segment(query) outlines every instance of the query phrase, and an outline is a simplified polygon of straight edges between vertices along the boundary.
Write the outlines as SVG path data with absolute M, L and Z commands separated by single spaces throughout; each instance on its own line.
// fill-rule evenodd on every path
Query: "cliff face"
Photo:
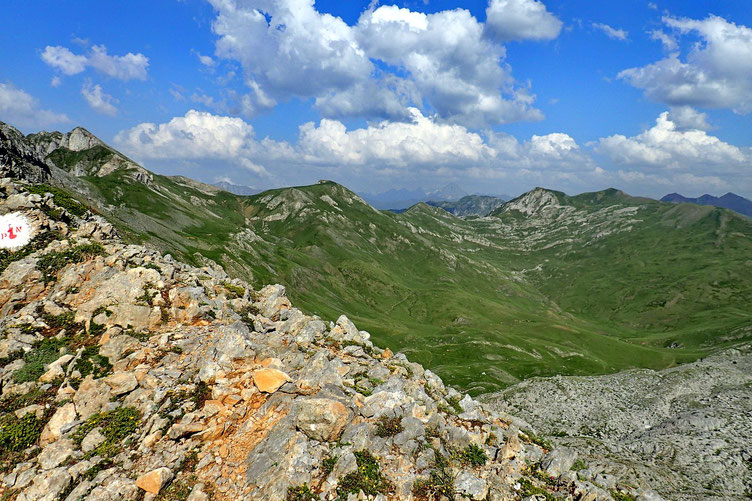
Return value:
M 52 194 L 30 194 L 24 184 L 5 179 L 0 184 L 0 213 L 21 212 L 32 222 L 36 235 L 28 248 L 0 255 L 0 380 L 3 386 L 0 401 L 0 494 L 5 499 L 30 500 L 187 499 L 520 499 L 524 498 L 609 499 L 621 488 L 645 499 L 657 499 L 646 485 L 615 486 L 612 494 L 576 476 L 576 450 L 553 450 L 512 416 L 490 410 L 444 385 L 439 377 L 403 356 L 377 347 L 343 315 L 335 323 L 309 316 L 291 305 L 282 286 L 272 285 L 256 291 L 217 268 L 194 268 L 141 246 L 122 244 L 109 223 L 87 212 L 80 217 L 59 206 Z
M 38 153 L 31 145 L 26 142 L 22 133 L 10 125 L 0 122 L 0 176 L 9 176 L 26 179 L 32 182 L 45 182 L 50 176 L 50 167 L 40 160 Z

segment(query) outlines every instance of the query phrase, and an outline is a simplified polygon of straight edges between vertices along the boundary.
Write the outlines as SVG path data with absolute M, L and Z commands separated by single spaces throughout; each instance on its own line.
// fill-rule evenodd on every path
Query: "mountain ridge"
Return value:
M 293 299 L 312 313 L 327 317 L 344 310 L 383 343 L 404 350 L 413 358 L 436 369 L 446 380 L 475 394 L 498 390 L 527 377 L 558 374 L 603 374 L 633 367 L 663 368 L 699 358 L 711 351 L 744 340 L 727 334 L 750 319 L 742 310 L 748 273 L 743 258 L 751 229 L 719 209 L 679 206 L 628 197 L 613 189 L 573 197 L 540 188 L 509 202 L 484 219 L 465 220 L 427 205 L 400 215 L 376 210 L 351 191 L 333 182 L 272 190 L 246 197 L 201 188 L 201 184 L 154 174 L 151 184 L 143 184 L 121 169 L 102 176 L 77 177 L 53 167 L 51 176 L 109 219 L 129 242 L 148 244 L 196 265 L 219 263 L 232 275 L 258 285 L 281 281 Z M 731 252 L 723 270 L 736 270 L 734 275 L 708 291 L 706 276 L 719 273 L 718 252 Z M 509 208 L 524 199 L 547 197 L 549 208 L 527 215 Z M 654 250 L 659 242 L 681 264 L 668 267 Z M 710 263 L 702 272 L 687 275 L 683 269 L 700 259 Z M 696 236 L 692 252 L 682 230 Z M 484 357 L 475 358 L 479 346 L 484 346 Z M 636 301 L 622 291 L 631 289 Z
M 730 192 L 720 197 L 716 197 L 708 194 L 695 198 L 685 197 L 677 193 L 668 194 L 661 198 L 661 201 L 676 203 L 693 203 L 703 205 L 709 205 L 729 209 L 741 214 L 752 217 L 752 201 Z
M 0 278 L 0 348 L 0 380 L 0 497 L 25 501 L 151 499 L 186 499 L 191 501 L 353 499 L 359 497 L 373 500 L 454 498 L 512 500 L 537 494 L 568 493 L 611 501 L 623 494 L 657 496 L 647 483 L 607 491 L 569 471 L 573 452 L 555 450 L 512 416 L 491 409 L 445 385 L 438 376 L 400 354 L 378 347 L 344 315 L 327 323 L 294 307 L 279 284 L 256 289 L 215 267 L 196 268 L 140 245 L 124 245 L 111 224 L 85 210 L 74 214 L 58 204 L 60 193 L 42 192 L 20 181 L 0 179 L 0 214 L 20 210 L 33 223 L 35 247 L 28 252 L 2 255 Z M 556 484 L 545 479 L 556 475 Z
M 311 375 L 343 378 L 338 360 L 349 367 L 340 389 L 312 407 L 330 409 L 343 392 L 365 405 L 350 389 L 381 406 L 394 396 L 411 406 L 417 393 L 401 400 L 416 375 L 434 381 L 431 372 L 399 355 L 396 371 L 408 379 L 382 387 L 367 348 L 383 355 L 371 340 L 420 361 L 461 390 L 475 395 L 507 389 L 523 402 L 541 398 L 536 382 L 555 385 L 551 409 L 534 418 L 558 441 L 578 431 L 551 429 L 546 417 L 556 413 L 556 402 L 575 405 L 562 389 L 556 374 L 572 374 L 591 393 L 603 378 L 628 379 L 619 389 L 633 395 L 629 380 L 631 369 L 675 367 L 694 384 L 717 380 L 693 376 L 710 354 L 718 358 L 752 339 L 749 305 L 750 220 L 724 209 L 633 198 L 612 189 L 572 197 L 545 189 L 532 190 L 494 216 L 466 220 L 425 204 L 403 215 L 377 211 L 348 189 L 333 182 L 272 190 L 248 198 L 201 188 L 200 183 L 155 174 L 148 185 L 121 170 L 79 178 L 30 153 L 22 135 L 11 151 L 0 141 L 0 157 L 14 155 L 19 163 L 0 165 L 3 176 L 18 172 L 34 184 L 20 189 L 3 179 L 3 210 L 32 210 L 34 219 L 69 235 L 18 257 L 2 279 L 36 295 L 58 287 L 43 306 L 46 315 L 71 314 L 58 303 L 96 286 L 103 271 L 139 283 L 102 289 L 124 297 L 114 302 L 80 305 L 72 320 L 85 322 L 86 329 L 134 338 L 134 354 L 118 348 L 117 377 L 103 382 L 97 376 L 63 393 L 75 401 L 50 407 L 56 415 L 92 405 L 117 409 L 110 392 L 124 391 L 128 404 L 149 405 L 153 398 L 140 399 L 157 378 L 170 378 L 165 401 L 136 439 L 177 455 L 140 456 L 152 462 L 119 462 L 81 478 L 80 452 L 69 453 L 67 438 L 1 479 L 32 497 L 74 486 L 75 495 L 139 488 L 134 484 L 189 487 L 202 499 L 207 485 L 196 487 L 180 465 L 182 447 L 219 429 L 209 419 L 234 415 L 223 409 L 261 403 L 261 426 L 273 430 L 254 453 L 232 432 L 195 460 L 202 479 L 215 482 L 234 498 L 249 495 L 236 489 L 257 488 L 256 498 L 282 499 L 286 487 L 300 487 L 333 452 L 336 469 L 360 465 L 353 439 L 375 444 L 382 459 L 390 454 L 375 437 L 373 417 L 351 408 L 360 421 L 346 437 L 348 445 L 312 446 L 299 424 L 273 411 L 278 407 L 248 398 L 255 393 L 278 404 L 297 397 L 299 372 L 310 365 Z M 460 463 L 450 463 L 457 490 L 479 500 L 494 488 L 515 500 L 561 487 L 595 499 L 662 499 L 650 487 L 678 500 L 685 494 L 661 468 L 645 470 L 633 452 L 619 458 L 585 444 L 554 448 L 532 433 L 533 426 L 502 413 L 502 442 L 491 455 L 504 465 L 514 456 L 525 469 L 504 488 L 483 470 L 463 471 Z M 708 500 L 744 496 L 746 455 L 733 444 L 718 444 L 711 426 L 702 442 L 719 454 L 685 448 L 681 455 L 692 461 L 671 466 Z M 485 447 L 492 430 L 479 424 L 490 415 L 472 399 L 447 389 L 438 396 L 418 397 L 423 405 L 447 406 L 438 413 L 455 425 L 448 408 L 471 419 L 464 431 Z M 116 228 L 130 243 L 143 242 L 152 248 L 106 243 L 103 257 L 97 247 L 74 248 L 81 261 L 65 269 L 33 264 L 45 254 L 64 253 L 87 240 L 111 240 Z M 32 304 L 0 320 L 11 323 L 10 339 L 36 351 L 26 334 L 52 322 Z M 293 357 L 299 334 L 290 334 L 315 316 L 334 319 L 343 311 L 370 335 L 345 318 L 315 329 L 312 339 L 332 350 L 324 361 L 311 346 Z M 194 392 L 198 383 L 171 376 L 205 367 L 204 378 L 218 367 L 211 395 L 219 400 L 201 412 L 183 392 Z M 265 392 L 243 374 L 270 368 L 294 375 L 296 391 L 283 377 L 279 391 Z M 87 217 L 83 225 L 62 207 L 81 210 L 62 190 L 38 185 L 38 173 L 48 169 L 45 181 L 60 186 L 115 224 Z M 191 325 L 147 337 L 127 330 L 129 326 L 173 321 L 176 317 Z M 257 358 L 234 368 L 234 352 L 249 335 Z M 312 477 L 306 489 L 337 491 L 341 469 L 332 477 Z M 148 369 L 143 388 L 127 389 L 125 371 Z M 36 370 L 22 355 L 0 373 L 13 381 L 15 370 Z M 389 458 L 383 466 L 405 495 L 415 486 L 396 474 Z M 250 312 L 253 326 L 208 327 Z M 671 430 L 655 430 L 639 447 L 672 440 Z M 717 487 L 700 486 L 692 477 L 695 468 L 706 468 Z M 198 340 L 214 349 L 211 361 L 198 361 Z M 713 390 L 700 403 L 726 420 L 723 408 L 713 406 Z M 66 378 L 79 363 L 68 360 L 68 369 L 41 367 Z M 459 432 L 440 428 L 437 450 Z M 25 301 L 33 297 L 0 291 L 0 300 Z M 98 371 L 107 369 L 82 347 L 80 353 Z M 235 468 L 254 467 L 234 482 L 225 481 Z M 302 450 L 314 458 L 301 469 L 293 467 Z M 431 478 L 431 460 L 427 458 L 416 478 Z M 87 428 L 87 444 L 97 444 L 96 432 Z M 179 291 L 162 294 L 160 280 Z M 91 342 L 113 353 L 107 339 Z M 20 332 L 16 313 L 31 324 Z M 180 265 L 167 253 L 201 266 Z M 729 471 L 740 477 L 729 482 L 719 477 Z M 716 423 L 715 418 L 701 417 L 697 426 Z M 585 433 L 584 443 L 606 435 Z M 16 391 L 15 383 L 1 387 L 8 395 Z M 302 449 L 285 447 L 294 436 Z M 6 419 L 21 419 L 13 406 Z M 734 416 L 739 425 L 747 426 L 746 416 Z M 279 280 L 287 287 L 261 287 Z M 285 403 L 282 412 L 299 412 Z M 464 441 L 448 444 L 464 450 Z M 63 223 L 43 223 L 53 216 Z M 75 486 L 67 477 L 84 479 Z

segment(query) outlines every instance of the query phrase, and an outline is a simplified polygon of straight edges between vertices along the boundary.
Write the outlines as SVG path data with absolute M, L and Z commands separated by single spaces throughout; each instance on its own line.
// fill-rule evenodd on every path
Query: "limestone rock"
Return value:
M 37 459 L 40 466 L 43 470 L 50 470 L 59 466 L 74 453 L 72 440 L 64 439 L 49 445 L 42 450 Z
M 102 409 L 103 406 L 110 402 L 110 387 L 102 380 L 95 380 L 92 375 L 88 375 L 81 383 L 76 393 L 73 398 L 75 408 L 82 420 L 85 420 Z
M 134 374 L 129 372 L 120 372 L 107 377 L 104 380 L 106 384 L 110 387 L 111 394 L 114 396 L 119 396 L 132 391 L 138 386 L 138 381 Z
M 323 442 L 333 441 L 338 439 L 348 421 L 350 413 L 344 405 L 336 400 L 319 398 L 311 398 L 303 401 L 299 408 L 296 423 L 297 428 L 307 435 L 309 438 Z
M 91 451 L 95 449 L 104 442 L 106 438 L 101 432 L 99 428 L 95 428 L 86 435 L 81 443 L 81 450 L 86 453 Z
M 558 476 L 570 469 L 577 457 L 577 452 L 573 449 L 566 447 L 560 447 L 550 452 L 542 459 L 541 464 L 542 468 L 549 474 L 553 476 Z
M 135 484 L 141 489 L 152 494 L 159 494 L 160 490 L 168 483 L 171 481 L 174 476 L 173 472 L 168 467 L 160 467 L 145 474 L 138 477 Z
M 69 424 L 74 422 L 76 418 L 76 407 L 74 403 L 68 403 L 57 409 L 55 413 L 45 426 L 40 437 L 40 443 L 42 446 L 57 441 L 61 436 L 61 429 Z
M 488 486 L 485 481 L 466 471 L 461 471 L 455 480 L 455 490 L 459 493 L 474 500 L 485 500 L 488 493 Z
M 125 352 L 132 350 L 136 350 L 140 345 L 137 339 L 127 335 L 120 335 L 111 338 L 102 345 L 99 350 L 99 354 L 108 358 L 109 362 L 113 364 L 120 360 Z
M 292 381 L 289 376 L 285 373 L 276 369 L 261 369 L 253 372 L 253 379 L 256 386 L 261 392 L 270 393 L 274 393 L 283 385 L 288 382 Z

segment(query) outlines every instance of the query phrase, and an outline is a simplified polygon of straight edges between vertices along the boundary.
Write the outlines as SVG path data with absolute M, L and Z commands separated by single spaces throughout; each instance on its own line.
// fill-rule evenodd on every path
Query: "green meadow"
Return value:
M 376 211 L 343 186 L 331 182 L 269 191 L 248 198 L 202 188 L 196 183 L 155 175 L 153 186 L 142 185 L 121 169 L 106 176 L 81 178 L 87 189 L 77 191 L 133 242 L 147 243 L 194 264 L 217 263 L 257 287 L 276 282 L 284 284 L 296 307 L 331 321 L 344 312 L 379 345 L 400 351 L 441 375 L 448 382 L 474 394 L 496 391 L 525 378 L 563 374 L 604 374 L 635 367 L 661 369 L 700 358 L 717 349 L 752 339 L 752 220 L 725 210 L 689 204 L 676 205 L 631 197 L 615 190 L 574 196 L 538 189 L 481 218 L 460 218 L 421 203 L 400 214 Z M 530 194 L 543 195 L 549 203 L 537 206 Z M 523 203 L 527 212 L 508 208 Z

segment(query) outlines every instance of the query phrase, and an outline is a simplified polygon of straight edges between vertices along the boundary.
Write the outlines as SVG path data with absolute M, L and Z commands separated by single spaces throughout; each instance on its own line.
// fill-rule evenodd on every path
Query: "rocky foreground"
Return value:
M 554 441 L 564 449 L 571 447 L 578 451 L 582 465 L 600 472 L 594 478 L 595 483 L 607 487 L 615 485 L 617 478 L 632 483 L 645 479 L 657 490 L 670 499 L 748 499 L 752 494 L 752 345 L 747 344 L 723 351 L 706 359 L 662 371 L 634 370 L 606 376 L 541 378 L 528 380 L 500 393 L 484 396 L 483 400 L 495 407 L 533 422 L 539 431 L 556 437 Z
M 503 500 L 522 499 L 660 499 L 642 483 L 612 484 L 609 492 L 577 474 L 576 452 L 555 450 L 507 414 L 492 411 L 443 384 L 438 376 L 398 354 L 373 346 L 367 332 L 360 331 L 343 315 L 334 324 L 305 314 L 291 305 L 282 286 L 270 285 L 257 292 L 217 268 L 194 268 L 141 246 L 127 245 L 118 239 L 112 226 L 64 196 L 4 179 L 0 183 L 0 214 L 19 211 L 32 220 L 36 235 L 29 246 L 15 252 L 0 251 L 0 379 L 0 500 L 150 500 L 477 499 Z

